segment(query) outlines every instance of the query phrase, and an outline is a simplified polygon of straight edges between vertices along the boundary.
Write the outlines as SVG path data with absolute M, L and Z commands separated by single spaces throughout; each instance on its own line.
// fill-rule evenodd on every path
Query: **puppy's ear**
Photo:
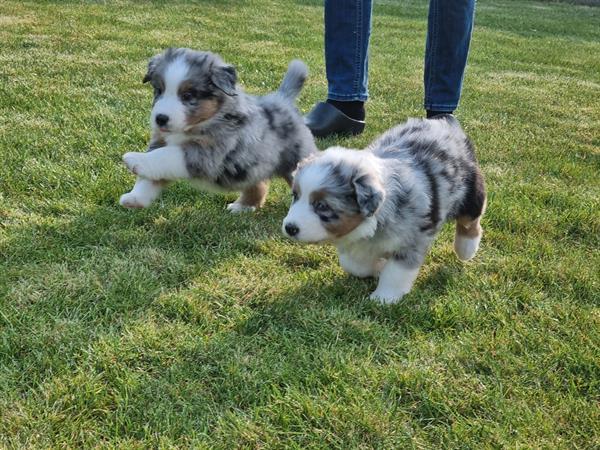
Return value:
M 158 65 L 162 58 L 162 54 L 160 54 L 153 56 L 150 60 L 149 59 L 147 72 L 142 81 L 144 83 L 145 83 L 149 82 L 152 78 Z
M 363 174 L 353 178 L 353 183 L 355 190 L 356 198 L 361 214 L 365 217 L 369 217 L 373 215 L 382 204 L 384 197 L 384 191 L 380 183 L 376 180 L 374 176 L 367 174 Z
M 236 71 L 234 67 L 229 65 L 224 65 L 222 66 L 213 66 L 211 73 L 211 81 L 218 89 L 222 91 L 229 96 L 233 96 L 237 95 L 235 88 L 237 80 L 237 76 Z

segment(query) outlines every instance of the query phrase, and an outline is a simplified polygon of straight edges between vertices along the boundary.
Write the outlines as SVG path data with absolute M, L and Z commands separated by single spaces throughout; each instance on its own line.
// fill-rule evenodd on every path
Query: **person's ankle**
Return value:
M 364 102 L 360 101 L 342 101 L 327 99 L 327 102 L 346 115 L 352 119 L 360 121 L 365 121 L 365 113 Z
M 437 117 L 435 116 L 452 115 L 453 113 L 453 111 L 444 111 L 430 110 L 426 110 L 426 118 L 429 119 Z

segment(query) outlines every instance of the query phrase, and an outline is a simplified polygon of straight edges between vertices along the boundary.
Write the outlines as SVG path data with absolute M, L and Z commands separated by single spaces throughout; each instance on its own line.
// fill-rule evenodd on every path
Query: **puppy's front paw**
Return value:
M 156 179 L 151 166 L 148 162 L 146 153 L 134 152 L 128 152 L 123 155 L 123 161 L 127 168 L 134 174 L 144 178 L 151 179 Z
M 128 152 L 123 155 L 122 159 L 124 163 L 128 170 L 137 175 L 138 173 L 138 169 L 140 165 L 141 153 L 137 152 Z
M 391 291 L 391 290 L 382 289 L 378 288 L 370 295 L 370 299 L 375 301 L 383 305 L 389 305 L 394 304 L 400 301 L 404 294 L 405 293 Z
M 245 205 L 237 202 L 234 202 L 227 205 L 227 210 L 232 213 L 235 214 L 246 212 L 252 212 L 256 210 L 256 207 L 254 206 Z
M 120 197 L 119 204 L 126 208 L 133 209 L 146 208 L 151 204 L 151 200 L 140 195 L 131 192 L 124 194 Z

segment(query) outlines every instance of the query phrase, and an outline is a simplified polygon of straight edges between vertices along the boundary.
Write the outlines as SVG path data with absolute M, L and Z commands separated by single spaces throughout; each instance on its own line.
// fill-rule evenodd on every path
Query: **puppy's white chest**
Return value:
M 362 239 L 362 240 L 350 243 L 338 244 L 336 246 L 339 253 L 343 253 L 355 256 L 370 255 L 376 256 L 380 256 L 381 251 L 374 240 L 370 239 Z
M 171 134 L 167 134 L 164 138 L 167 145 L 172 146 L 180 146 L 187 140 L 187 136 L 185 134 L 173 133 L 169 133 Z

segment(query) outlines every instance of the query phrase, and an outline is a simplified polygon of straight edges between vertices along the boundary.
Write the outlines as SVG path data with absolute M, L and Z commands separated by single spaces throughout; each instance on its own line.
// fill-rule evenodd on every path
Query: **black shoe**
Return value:
M 453 111 L 444 111 L 426 110 L 426 118 L 429 119 L 436 119 L 443 118 L 447 116 L 455 117 L 453 115 Z
M 454 113 L 448 113 L 444 112 L 434 115 L 428 116 L 427 119 L 430 120 L 445 120 L 451 123 L 455 123 L 458 124 L 458 120 L 456 118 L 453 114 Z
M 316 104 L 310 112 L 304 118 L 305 123 L 315 137 L 325 137 L 337 134 L 344 134 L 357 135 L 363 132 L 365 125 L 365 121 L 356 120 L 351 118 L 330 104 L 323 102 Z

